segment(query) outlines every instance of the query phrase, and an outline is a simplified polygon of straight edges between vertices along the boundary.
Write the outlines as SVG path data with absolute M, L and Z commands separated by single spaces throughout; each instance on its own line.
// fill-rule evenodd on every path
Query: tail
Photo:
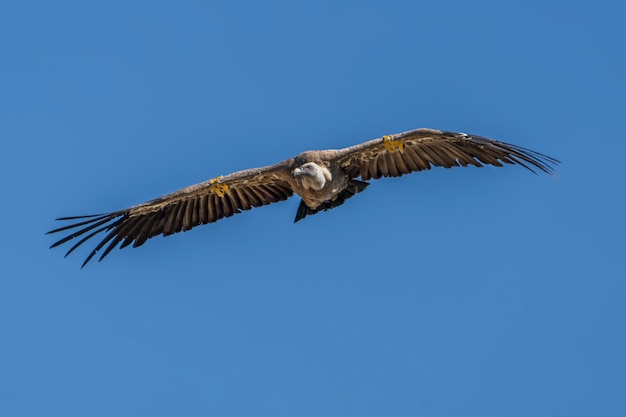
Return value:
M 308 207 L 301 199 L 294 222 L 295 223 L 309 215 L 315 214 L 321 211 L 326 211 L 341 205 L 349 198 L 366 189 L 369 183 L 357 180 L 349 180 L 345 189 L 338 194 L 335 200 L 329 201 L 323 203 L 315 209 Z

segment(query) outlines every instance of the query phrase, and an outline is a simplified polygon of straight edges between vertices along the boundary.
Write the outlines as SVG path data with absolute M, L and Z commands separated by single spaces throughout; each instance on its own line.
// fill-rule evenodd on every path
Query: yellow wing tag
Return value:
M 402 151 L 404 147 L 404 144 L 400 141 L 391 139 L 391 136 L 386 135 L 382 137 L 384 142 L 384 145 L 387 150 L 391 152 Z
M 215 194 L 219 197 L 224 197 L 225 193 L 229 193 L 229 189 L 228 185 L 219 183 L 217 182 L 221 180 L 222 176 L 220 176 L 210 180 L 211 185 L 209 187 L 211 191 L 215 192 Z

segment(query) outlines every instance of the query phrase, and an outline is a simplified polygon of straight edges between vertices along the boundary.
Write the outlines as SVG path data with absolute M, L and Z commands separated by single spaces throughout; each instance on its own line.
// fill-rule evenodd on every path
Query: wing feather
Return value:
M 104 259 L 115 247 L 140 246 L 153 237 L 159 235 L 165 236 L 187 230 L 199 225 L 213 222 L 247 210 L 287 199 L 293 194 L 290 182 L 290 175 L 293 158 L 271 166 L 240 171 L 226 176 L 187 187 L 159 198 L 122 210 L 100 215 L 65 217 L 57 220 L 76 222 L 53 230 L 47 233 L 71 232 L 50 246 L 55 247 L 81 237 L 69 250 L 66 256 L 95 236 L 105 232 L 104 237 L 88 255 L 82 266 L 85 266 L 99 251 L 103 250 L 98 260 Z
M 114 237 L 113 238 L 103 252 L 99 259 L 100 260 L 104 259 L 121 241 L 125 239 L 125 234 L 126 236 L 128 231 L 138 224 L 140 224 L 143 219 L 139 218 L 139 222 L 132 221 L 121 224 L 118 230 L 113 233 Z
M 193 223 L 202 224 L 208 224 L 208 195 L 203 195 L 199 197 L 198 201 L 197 210 L 193 213 L 196 217 Z
M 424 159 L 411 147 L 405 147 L 404 153 L 412 159 L 415 167 L 414 171 L 430 170 L 431 165 Z
M 133 242 L 136 237 L 138 233 L 145 224 L 149 222 L 149 217 L 136 217 L 128 222 L 129 226 L 126 236 L 120 246 L 120 249 L 125 247 L 129 245 Z
M 396 165 L 401 174 L 401 175 L 408 174 L 413 171 L 412 170 L 408 165 L 405 159 L 404 153 L 400 152 L 396 152 L 391 154 L 394 159 L 395 159 Z
M 66 257 L 71 253 L 79 246 L 87 240 L 94 236 L 95 235 L 105 230 L 106 230 L 110 229 L 111 225 L 108 224 L 96 230 L 84 237 L 69 249 L 65 256 Z
M 233 215 L 233 211 L 228 197 L 226 196 L 222 196 L 224 197 L 216 197 L 216 204 L 219 204 L 221 207 L 223 215 L 223 217 L 230 217 Z
M 378 163 L 379 170 L 381 175 L 386 177 L 388 176 L 392 176 L 389 167 L 386 153 L 383 153 L 378 157 L 376 162 Z
M 193 221 L 194 213 L 196 213 L 195 207 L 199 199 L 195 198 L 197 199 L 192 199 L 188 200 L 187 206 L 184 214 L 183 221 L 183 231 L 190 230 L 194 225 Z M 196 224 L 199 224 L 196 219 Z M 196 218 L 197 219 L 197 215 Z
M 361 162 L 368 164 L 368 175 L 367 179 L 372 178 L 377 179 L 381 177 L 382 175 L 381 171 L 376 158 L 371 158 L 371 159 L 363 161 Z
M 255 196 L 257 203 L 257 205 L 262 205 L 262 203 L 267 197 L 260 188 L 261 187 L 256 186 L 252 187 L 248 190 Z
M 232 194 L 234 195 L 238 198 L 239 204 L 242 210 L 248 210 L 252 208 L 251 204 L 250 204 L 246 195 L 242 190 L 238 189 L 233 189 Z
M 377 179 L 383 176 L 399 176 L 412 172 L 427 170 L 434 166 L 449 168 L 456 166 L 473 166 L 480 167 L 484 164 L 501 167 L 505 164 L 517 164 L 533 172 L 537 170 L 550 174 L 554 174 L 554 166 L 560 162 L 548 156 L 514 145 L 478 136 L 430 129 L 419 129 L 376 139 L 337 151 L 337 160 L 350 178 L 361 177 L 362 180 Z M 402 143 L 402 149 L 389 150 L 385 145 L 386 140 Z
M 260 200 L 259 200 L 257 196 L 252 190 L 252 188 L 245 188 L 247 189 L 242 189 L 241 192 L 244 193 L 250 202 L 251 207 L 257 207 L 261 206 Z

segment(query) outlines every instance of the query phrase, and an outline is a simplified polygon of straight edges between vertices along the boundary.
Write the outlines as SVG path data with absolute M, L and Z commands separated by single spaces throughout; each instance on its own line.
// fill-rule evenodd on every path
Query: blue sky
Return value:
M 0 291 L 0 415 L 7 416 L 488 416 L 626 416 L 624 215 L 623 122 L 626 99 L 623 5 L 618 1 L 464 2 L 459 1 L 261 2 L 22 2 L 0 5 L 0 149 L 3 192 Z M 438 170 L 378 181 L 340 208 L 292 224 L 298 202 L 295 198 L 164 239 L 156 237 L 139 249 L 116 250 L 104 261 L 79 270 L 86 249 L 63 260 L 63 249 L 49 250 L 56 217 L 104 212 L 127 207 L 221 174 L 274 163 L 308 149 L 336 148 L 419 127 L 468 132 L 514 143 L 561 159 L 557 177 L 534 175 L 518 167 Z

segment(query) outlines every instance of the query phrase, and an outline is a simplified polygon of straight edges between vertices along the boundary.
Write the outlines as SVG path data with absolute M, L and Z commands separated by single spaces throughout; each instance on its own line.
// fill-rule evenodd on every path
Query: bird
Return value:
M 367 181 L 384 177 L 396 177 L 437 167 L 445 168 L 489 165 L 499 167 L 509 164 L 519 165 L 534 173 L 540 171 L 553 175 L 560 161 L 540 153 L 511 144 L 475 135 L 424 128 L 384 136 L 342 149 L 310 150 L 276 164 L 263 167 L 243 170 L 195 184 L 155 199 L 120 210 L 96 215 L 63 217 L 55 219 L 72 223 L 52 230 L 46 234 L 69 232 L 66 236 L 52 244 L 51 249 L 79 238 L 66 253 L 66 257 L 85 242 L 102 233 L 104 236 L 83 261 L 82 268 L 101 250 L 98 262 L 103 260 L 116 246 L 120 248 L 141 246 L 149 239 L 158 235 L 166 236 L 206 224 L 258 207 L 285 200 L 297 193 L 301 200 L 293 223 L 298 222 L 308 216 L 336 208 L 369 186 Z

